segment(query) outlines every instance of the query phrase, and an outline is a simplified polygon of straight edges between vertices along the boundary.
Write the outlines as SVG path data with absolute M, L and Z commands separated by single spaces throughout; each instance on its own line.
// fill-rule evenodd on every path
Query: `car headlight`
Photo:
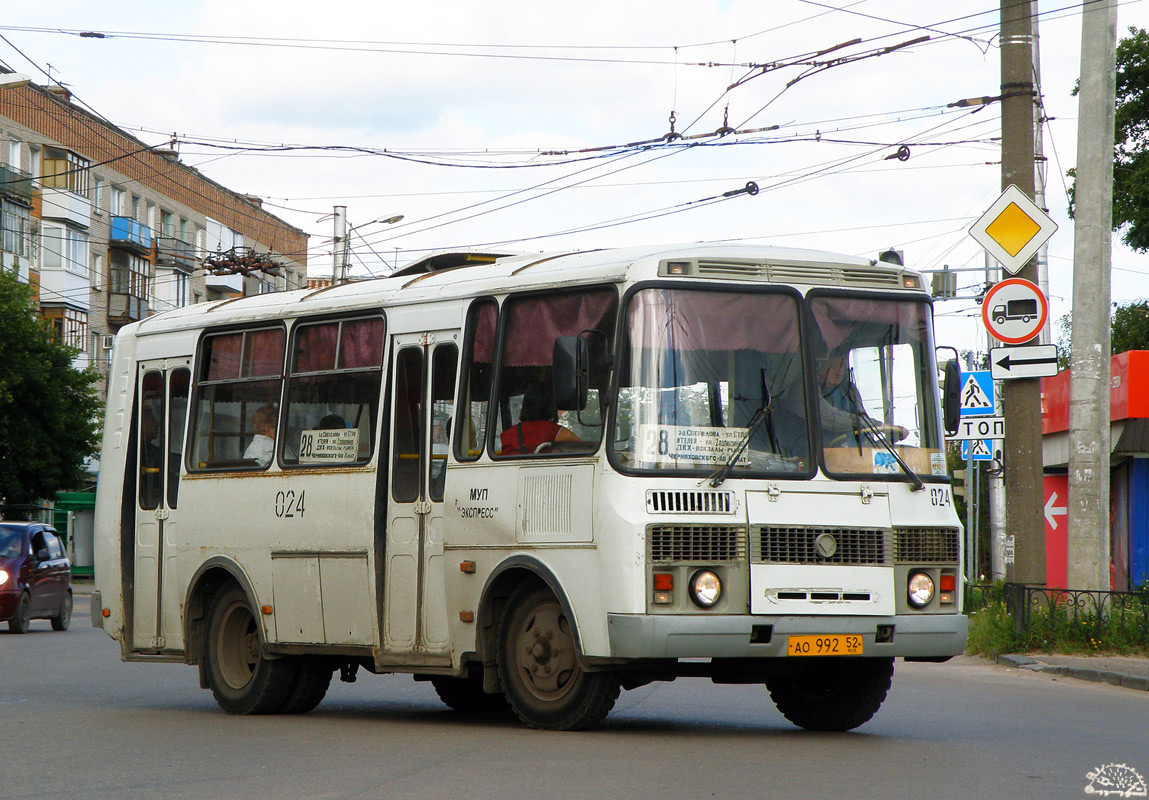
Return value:
M 720 599 L 722 591 L 722 583 L 717 574 L 709 570 L 700 570 L 691 577 L 689 585 L 691 598 L 696 605 L 703 608 L 713 607 Z
M 0 586 L 4 586 L 8 581 L 9 575 L 4 569 L 0 569 Z
M 908 583 L 908 601 L 914 608 L 923 608 L 931 602 L 934 596 L 935 588 L 933 579 L 926 572 L 916 572 L 910 575 Z

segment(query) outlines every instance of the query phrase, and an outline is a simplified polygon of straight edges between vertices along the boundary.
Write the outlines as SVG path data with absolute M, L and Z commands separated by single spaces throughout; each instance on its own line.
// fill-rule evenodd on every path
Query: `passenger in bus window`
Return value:
M 520 422 L 500 434 L 503 455 L 529 454 L 545 450 L 554 442 L 581 442 L 582 440 L 570 430 L 558 424 L 558 413 L 553 397 L 553 392 L 549 384 L 538 383 L 528 388 L 524 395 L 520 412 Z
M 245 451 L 243 458 L 254 460 L 259 466 L 264 467 L 270 464 L 274 454 L 274 440 L 276 428 L 277 413 L 273 406 L 264 406 L 256 410 L 253 416 L 253 427 L 255 435 Z
M 347 426 L 345 420 L 340 416 L 336 414 L 328 414 L 321 419 L 315 429 L 324 430 L 334 430 L 345 429 Z

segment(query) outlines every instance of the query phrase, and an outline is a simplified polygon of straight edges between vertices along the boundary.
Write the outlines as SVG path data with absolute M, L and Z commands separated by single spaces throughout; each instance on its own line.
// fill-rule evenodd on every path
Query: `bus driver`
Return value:
M 502 432 L 501 437 L 502 455 L 511 455 L 535 453 L 541 447 L 556 442 L 582 442 L 580 438 L 570 430 L 557 423 L 558 415 L 550 386 L 541 383 L 533 385 L 525 391 L 520 412 L 520 423 Z

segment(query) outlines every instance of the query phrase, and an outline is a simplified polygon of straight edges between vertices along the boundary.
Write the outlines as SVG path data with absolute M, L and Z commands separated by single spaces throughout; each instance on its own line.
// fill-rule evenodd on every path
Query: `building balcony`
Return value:
M 32 199 L 32 182 L 30 174 L 16 168 L 5 165 L 0 165 L 0 192 L 12 199 L 31 205 Z
M 107 314 L 108 322 L 112 324 L 121 325 L 137 321 L 147 317 L 149 313 L 149 307 L 146 299 L 132 295 L 112 292 L 108 294 L 108 310 Z
M 151 228 L 129 217 L 115 216 L 111 220 L 111 228 L 109 242 L 111 247 L 130 251 L 139 255 L 145 255 L 151 252 L 153 244 L 153 237 Z
M 156 265 L 170 267 L 189 273 L 195 269 L 196 264 L 195 249 L 194 245 L 173 237 L 161 236 L 156 237 L 157 253 Z

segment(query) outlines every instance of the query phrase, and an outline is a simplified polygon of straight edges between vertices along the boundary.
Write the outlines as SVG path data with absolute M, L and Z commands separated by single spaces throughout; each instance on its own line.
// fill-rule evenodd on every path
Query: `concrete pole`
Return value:
M 1109 518 L 1110 504 L 1110 423 L 1109 418 L 1112 195 L 1115 107 L 1116 0 L 1099 0 L 1083 4 L 1074 231 L 1074 270 L 1072 312 L 1072 348 L 1069 425 L 1068 589 L 1108 590 L 1110 586 Z
M 344 282 L 347 263 L 346 252 L 348 244 L 346 213 L 346 206 L 336 205 L 334 209 L 334 234 L 333 257 L 333 286 Z
M 1029 378 L 1005 380 L 1003 388 L 1003 407 L 1006 424 L 1005 452 L 1006 536 L 1006 577 L 1008 581 L 1040 586 L 1045 586 L 1045 548 L 1042 498 L 1042 442 L 1040 420 L 1040 380 Z M 1031 199 L 1034 194 L 1034 113 L 1035 93 L 1032 56 L 1032 18 L 1029 1 L 1001 0 L 1002 184 L 1003 190 L 1013 183 Z M 1032 259 L 1016 274 L 1037 283 L 1036 259 Z M 1008 563 L 1011 548 L 1014 556 L 1013 564 Z

